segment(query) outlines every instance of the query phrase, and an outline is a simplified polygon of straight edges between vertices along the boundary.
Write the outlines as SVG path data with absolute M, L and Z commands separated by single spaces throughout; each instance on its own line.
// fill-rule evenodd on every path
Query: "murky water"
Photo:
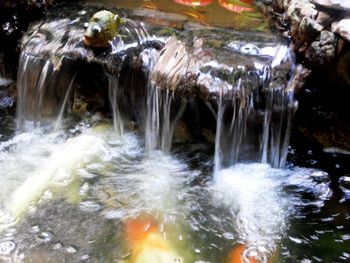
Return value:
M 140 228 L 145 230 L 150 223 L 154 229 L 154 237 L 167 248 L 162 260 L 141 262 L 168 262 L 169 257 L 178 257 L 184 262 L 228 262 L 239 244 L 245 245 L 246 257 L 253 256 L 263 263 L 272 258 L 277 262 L 301 261 L 312 262 L 318 257 L 324 262 L 347 260 L 348 228 L 349 214 L 343 211 L 331 212 L 324 210 L 332 196 L 329 175 L 321 170 L 296 167 L 280 169 L 257 163 L 239 164 L 221 170 L 213 180 L 210 169 L 213 159 L 208 155 L 202 155 L 194 166 L 190 156 L 198 155 L 198 148 L 207 149 L 206 145 L 194 145 L 169 154 L 158 151 L 145 151 L 143 139 L 133 132 L 127 131 L 121 136 L 113 130 L 113 124 L 102 121 L 86 120 L 64 131 L 49 133 L 39 130 L 19 134 L 0 144 L 1 202 L 1 257 L 4 262 L 36 262 L 40 254 L 48 260 L 75 262 L 80 260 L 90 262 L 102 260 L 114 262 L 132 260 L 134 254 L 141 253 L 137 256 L 150 261 L 159 251 L 148 250 L 147 245 L 136 249 L 128 233 L 132 220 L 139 220 Z M 62 226 L 69 224 L 85 224 L 88 233 L 83 234 L 77 225 L 72 225 L 72 231 L 67 231 L 54 222 L 62 222 Z M 343 198 L 347 198 L 347 177 L 341 177 L 341 186 L 345 189 Z M 318 253 L 320 246 L 329 248 L 327 256 Z M 88 231 L 101 227 L 99 234 L 95 236 Z M 87 217 L 94 217 L 97 221 L 90 222 Z M 99 254 L 98 250 L 104 250 L 103 255 Z M 110 238 L 110 231 L 116 231 Z
M 97 2 L 105 7 L 113 7 L 134 9 L 137 8 L 143 8 L 159 10 L 165 12 L 180 14 L 191 21 L 195 21 L 205 25 L 222 27 L 246 30 L 253 30 L 266 31 L 268 26 L 267 21 L 253 4 L 253 1 L 249 0 L 197 0 L 154 0 L 150 1 L 140 0 L 123 1 L 117 0 L 104 0 Z M 165 17 L 159 17 L 151 19 L 154 21 L 162 21 Z M 96 3 L 96 0 L 90 0 L 87 2 Z M 177 27 L 181 26 L 181 22 Z M 180 21 L 184 19 L 181 17 Z

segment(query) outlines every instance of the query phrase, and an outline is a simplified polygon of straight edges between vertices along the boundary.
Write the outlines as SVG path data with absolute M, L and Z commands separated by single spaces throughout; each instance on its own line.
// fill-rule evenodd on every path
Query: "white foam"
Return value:
M 9 79 L 6 79 L 0 76 L 0 86 L 6 86 L 10 85 L 13 81 Z
M 238 241 L 244 243 L 250 251 L 264 256 L 265 258 L 275 250 L 277 242 L 281 239 L 286 232 L 288 224 L 288 220 L 292 215 L 297 214 L 299 206 L 310 206 L 319 208 L 323 206 L 326 199 L 330 198 L 331 192 L 327 179 L 328 175 L 323 172 L 315 170 L 302 168 L 286 169 L 276 169 L 266 164 L 254 163 L 249 164 L 238 164 L 226 169 L 220 171 L 213 185 L 213 189 L 217 198 L 227 206 L 230 210 L 234 219 L 233 226 L 238 235 Z M 297 194 L 301 191 L 310 193 L 313 197 L 309 200 L 304 200 Z M 296 191 L 291 190 L 287 193 L 286 188 L 294 188 Z

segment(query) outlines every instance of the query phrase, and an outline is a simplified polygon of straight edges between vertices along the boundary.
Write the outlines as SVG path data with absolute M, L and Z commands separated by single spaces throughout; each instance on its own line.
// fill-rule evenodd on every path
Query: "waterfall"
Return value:
M 54 64 L 49 60 L 45 60 L 23 53 L 20 59 L 17 81 L 17 128 L 21 130 L 29 130 L 33 128 L 48 124 L 50 119 L 56 119 L 55 127 L 57 129 L 62 118 L 74 81 L 75 73 L 72 76 L 72 71 L 66 68 L 59 71 L 54 69 Z
M 267 91 L 267 104 L 264 119 L 263 131 L 261 147 L 261 163 L 269 163 L 274 167 L 283 167 L 286 161 L 288 150 L 289 140 L 291 132 L 293 116 L 297 107 L 297 103 L 294 98 L 294 91 L 286 91 L 283 89 L 277 89 Z
M 278 66 L 285 61 L 291 62 L 292 59 L 285 46 L 276 49 L 276 54 L 270 66 L 262 67 L 254 73 L 247 71 L 237 69 L 233 74 L 235 77 L 231 87 L 220 87 L 218 98 L 215 103 L 217 104 L 215 149 L 214 162 L 214 179 L 217 175 L 221 168 L 229 167 L 239 162 L 257 162 L 268 163 L 274 167 L 283 167 L 286 161 L 293 117 L 297 107 L 297 103 L 294 97 L 294 92 L 291 88 L 291 84 L 286 81 L 282 82 L 273 75 L 278 75 Z M 293 73 L 293 67 L 290 72 Z
M 64 114 L 66 107 L 68 99 L 71 94 L 72 87 L 75 79 L 76 74 L 75 73 L 69 85 L 65 96 L 62 104 L 56 121 L 54 130 L 57 131 L 58 131 L 61 125 L 62 120 L 64 116 Z
M 162 90 L 156 86 L 150 84 L 147 91 L 146 114 L 145 137 L 146 151 L 149 152 L 156 149 L 159 149 L 166 153 L 170 152 L 172 143 L 173 136 L 176 125 L 178 121 L 181 117 L 185 109 L 186 105 L 185 101 L 180 102 L 180 105 L 178 109 L 176 109 L 176 114 L 172 114 L 172 109 L 174 98 L 173 92 L 167 89 L 166 90 Z
M 124 125 L 121 116 L 118 103 L 119 82 L 119 77 L 117 77 L 113 75 L 109 75 L 108 78 L 109 82 L 108 91 L 110 104 L 112 111 L 113 124 L 114 130 L 117 134 L 119 137 L 123 135 L 124 127 Z

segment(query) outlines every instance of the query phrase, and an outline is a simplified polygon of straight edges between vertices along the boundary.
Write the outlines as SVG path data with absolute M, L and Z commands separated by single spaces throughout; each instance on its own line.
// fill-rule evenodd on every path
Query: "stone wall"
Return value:
M 336 83 L 342 85 L 346 85 L 350 84 L 350 1 L 344 0 L 258 0 L 258 4 L 271 19 L 272 23 L 272 28 L 276 28 L 291 40 L 292 47 L 296 54 L 299 62 L 316 73 L 326 74 L 328 79 L 332 79 Z
M 302 87 L 298 91 L 299 108 L 294 124 L 295 132 L 300 132 L 308 138 L 320 144 L 323 149 L 341 149 L 350 150 L 350 109 L 348 101 L 350 93 L 350 0 L 257 0 L 257 3 L 270 19 L 272 29 L 276 29 L 291 41 L 291 47 L 295 52 L 301 71 L 298 87 Z

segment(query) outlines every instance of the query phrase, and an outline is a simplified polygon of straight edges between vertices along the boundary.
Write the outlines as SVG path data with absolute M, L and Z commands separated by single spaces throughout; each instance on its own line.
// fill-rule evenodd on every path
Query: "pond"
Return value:
M 204 25 L 230 28 L 246 30 L 254 30 L 267 31 L 267 20 L 258 10 L 253 4 L 253 1 L 249 0 L 205 0 L 201 1 L 181 0 L 157 0 L 151 1 L 133 0 L 131 1 L 109 0 L 98 1 L 103 6 L 118 7 L 131 9 L 140 8 L 146 8 L 184 15 L 190 20 L 202 23 Z M 86 2 L 96 3 L 96 1 L 90 0 Z
M 145 123 L 136 123 L 127 119 L 118 106 L 134 107 L 123 94 L 115 95 L 119 78 L 108 75 L 107 92 L 111 112 L 91 112 L 78 116 L 65 109 L 73 104 L 69 99 L 69 91 L 75 87 L 73 82 L 85 78 L 90 80 L 86 74 L 66 74 L 66 79 L 52 78 L 51 64 L 25 55 L 25 63 L 19 69 L 17 108 L 23 112 L 15 118 L 13 97 L 5 87 L 0 89 L 0 262 L 136 262 L 140 263 L 195 262 L 229 263 L 252 262 L 348 262 L 350 258 L 350 176 L 349 153 L 335 148 L 324 149 L 307 140 L 294 129 L 288 146 L 292 118 L 290 113 L 297 106 L 294 97 L 276 92 L 266 94 L 271 97 L 270 108 L 252 95 L 246 112 L 237 96 L 226 105 L 221 95 L 213 102 L 204 104 L 208 113 L 213 112 L 216 135 L 210 134 L 213 140 L 178 140 L 179 115 L 170 118 L 176 92 L 161 92 L 149 83 L 144 88 L 150 91 L 141 99 L 143 107 L 135 108 Z M 205 26 L 215 26 L 255 31 L 267 30 L 264 19 L 248 1 L 115 1 L 100 1 L 100 4 L 129 8 L 145 7 L 185 15 Z M 57 86 L 46 78 L 70 84 L 57 105 L 57 115 L 49 121 L 43 121 L 37 111 L 45 97 L 40 90 Z M 243 123 L 256 111 L 265 124 L 254 126 Z M 26 102 L 22 96 L 33 82 L 36 89 L 34 101 Z M 25 71 L 34 71 L 37 66 L 36 77 L 27 82 Z M 127 81 L 126 88 L 117 92 L 135 88 L 133 83 Z M 182 115 L 187 112 L 180 106 L 176 108 Z M 249 154 L 240 155 L 238 148 L 246 150 Z M 272 126 L 267 125 L 269 119 L 276 119 Z M 190 7 L 181 3 L 196 3 Z M 195 115 L 187 117 L 195 122 Z M 275 134 L 276 129 L 286 131 Z M 29 119 L 38 114 L 37 120 Z M 267 157 L 271 151 L 275 157 Z M 194 102 L 186 101 L 187 107 Z M 271 114 L 275 108 L 278 114 Z M 273 149 L 282 150 L 276 154 Z M 238 76 L 239 83 L 244 79 Z

